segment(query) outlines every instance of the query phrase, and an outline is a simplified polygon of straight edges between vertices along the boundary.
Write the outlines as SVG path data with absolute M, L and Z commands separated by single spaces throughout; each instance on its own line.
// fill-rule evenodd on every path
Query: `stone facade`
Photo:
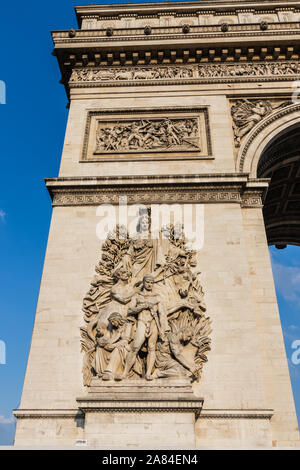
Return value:
M 46 183 L 53 201 L 53 212 L 28 364 L 20 409 L 14 412 L 18 418 L 15 445 L 74 445 L 79 440 L 86 440 L 88 445 L 107 447 L 175 446 L 244 447 L 299 447 L 299 435 L 270 262 L 262 210 L 269 180 L 257 177 L 258 159 L 271 138 L 291 121 L 300 123 L 297 105 L 291 101 L 293 83 L 299 72 L 299 7 L 295 2 L 274 1 L 265 3 L 236 1 L 230 2 L 153 4 L 75 7 L 80 29 L 53 32 L 54 51 L 59 63 L 70 106 L 64 146 L 58 178 L 47 178 Z M 126 196 L 128 205 L 175 204 L 183 205 L 204 204 L 204 244 L 196 253 L 207 311 L 212 322 L 211 347 L 199 381 L 195 380 L 192 385 L 171 379 L 108 382 L 109 388 L 100 380 L 84 386 L 82 370 L 84 356 L 80 350 L 80 327 L 84 326 L 82 304 L 101 256 L 101 243 L 95 230 L 99 221 L 96 207 L 103 203 L 118 206 L 120 196 Z

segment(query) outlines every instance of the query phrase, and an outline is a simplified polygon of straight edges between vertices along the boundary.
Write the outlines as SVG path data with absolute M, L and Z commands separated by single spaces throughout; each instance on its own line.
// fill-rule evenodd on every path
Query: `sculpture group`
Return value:
M 104 152 L 136 151 L 140 150 L 147 151 L 176 150 L 187 149 L 200 150 L 199 135 L 199 127 L 197 118 L 185 119 L 172 119 L 166 118 L 164 119 L 155 119 L 123 121 L 110 123 L 105 123 L 99 122 L 96 137 L 96 149 L 95 153 Z
M 169 79 L 180 79 L 192 78 L 195 69 L 192 67 L 177 67 L 173 66 L 171 67 L 139 67 L 138 69 L 129 67 L 123 68 L 119 68 L 113 67 L 106 70 L 100 69 L 95 70 L 86 68 L 74 69 L 70 78 L 70 82 L 91 81 L 103 80 L 106 81 L 114 80 L 118 81 L 131 80 L 146 80 Z
M 84 385 L 89 386 L 93 377 L 97 377 L 102 381 L 138 379 L 154 380 L 160 378 L 188 378 L 192 381 L 200 378 L 203 365 L 207 360 L 206 354 L 210 349 L 210 320 L 205 313 L 204 295 L 197 269 L 196 252 L 188 249 L 182 228 L 170 226 L 162 230 L 157 240 L 149 237 L 149 215 L 147 210 L 139 218 L 136 235 L 131 238 L 123 227 L 117 226 L 114 232 L 109 234 L 102 247 L 102 256 L 91 284 L 91 288 L 84 299 L 83 306 L 85 325 L 81 328 L 82 348 L 84 353 L 83 368 Z

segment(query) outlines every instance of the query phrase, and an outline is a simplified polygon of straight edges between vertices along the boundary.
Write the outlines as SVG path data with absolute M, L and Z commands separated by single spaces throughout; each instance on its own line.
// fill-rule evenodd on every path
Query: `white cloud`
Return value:
M 7 418 L 3 417 L 5 416 L 0 415 L 0 424 L 11 424 L 15 423 L 16 419 L 12 414 L 9 418 Z
M 291 267 L 282 265 L 273 261 L 272 265 L 274 278 L 276 287 L 279 293 L 289 302 L 295 303 L 300 307 L 300 267 Z

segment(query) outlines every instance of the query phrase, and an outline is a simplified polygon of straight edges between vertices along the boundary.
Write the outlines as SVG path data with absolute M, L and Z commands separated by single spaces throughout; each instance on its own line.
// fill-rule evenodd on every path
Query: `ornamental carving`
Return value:
M 208 78 L 228 78 L 232 77 L 232 78 L 244 76 L 247 77 L 268 77 L 266 76 L 274 77 L 299 75 L 300 71 L 300 66 L 299 62 L 274 62 L 272 63 L 253 63 L 235 64 L 237 63 L 229 64 L 217 64 L 199 65 L 199 77 Z
M 174 66 L 170 67 L 150 67 L 140 68 L 142 67 L 134 68 L 117 68 L 95 69 L 84 68 L 78 69 L 73 69 L 70 82 L 101 81 L 111 81 L 146 80 L 169 79 L 175 79 L 192 78 L 196 69 L 192 67 L 179 67 Z
M 275 110 L 289 105 L 291 103 L 289 101 L 281 102 L 279 105 L 278 102 L 272 102 L 268 100 L 254 100 L 242 99 L 236 101 L 231 108 L 231 112 L 233 123 L 233 128 L 235 144 L 236 147 L 239 147 L 244 136 L 248 134 L 254 126 L 271 113 Z
M 207 360 L 206 354 L 210 349 L 209 335 L 211 331 L 210 320 L 207 316 L 203 290 L 200 280 L 195 251 L 188 249 L 182 227 L 172 226 L 161 230 L 160 235 L 157 239 L 150 239 L 149 234 L 150 217 L 146 209 L 140 213 L 135 236 L 131 238 L 123 227 L 117 226 L 114 232 L 109 234 L 102 247 L 102 255 L 89 290 L 83 301 L 83 307 L 85 326 L 81 327 L 82 349 L 84 353 L 83 372 L 84 385 L 89 386 L 93 377 L 98 377 L 102 381 L 141 379 L 152 380 L 171 377 L 188 377 L 192 381 L 200 379 L 203 365 Z
M 300 63 L 297 61 L 274 62 L 260 63 L 250 62 L 240 63 L 234 62 L 229 64 L 225 63 L 215 64 L 200 64 L 197 66 L 176 65 L 164 66 L 142 67 L 125 67 L 120 68 L 116 67 L 94 68 L 77 68 L 73 69 L 70 79 L 70 86 L 82 83 L 121 82 L 133 82 L 138 83 L 151 80 L 156 82 L 177 80 L 184 81 L 197 80 L 204 81 L 208 79 L 216 80 L 225 79 L 223 80 L 235 79 L 242 77 L 255 79 L 272 78 L 277 80 L 284 79 L 284 77 L 296 77 L 300 72 Z
M 119 122 L 98 122 L 98 127 L 96 133 L 96 147 L 95 154 L 99 153 L 152 151 L 159 151 L 163 150 L 167 151 L 184 150 L 201 150 L 200 145 L 200 139 L 198 118 L 182 119 L 173 119 L 165 118 L 163 119 L 153 119 L 123 120 Z

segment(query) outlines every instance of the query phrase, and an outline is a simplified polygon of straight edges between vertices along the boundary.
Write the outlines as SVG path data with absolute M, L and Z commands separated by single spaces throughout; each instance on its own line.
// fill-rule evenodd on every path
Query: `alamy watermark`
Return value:
M 4 341 L 0 340 L 0 365 L 2 365 L 6 364 L 6 345 Z
M 293 350 L 294 348 L 295 350 L 292 355 L 291 360 L 294 365 L 299 365 L 300 363 L 300 340 L 294 340 L 291 346 Z
M 4 81 L 0 80 L 0 104 L 6 104 L 6 85 Z
M 172 224 L 175 228 L 174 237 L 179 239 L 184 235 L 188 247 L 195 250 L 199 250 L 203 248 L 204 242 L 204 204 L 152 204 L 148 206 L 141 204 L 127 205 L 127 196 L 119 197 L 119 205 L 102 204 L 96 209 L 96 214 L 100 219 L 96 227 L 96 231 L 97 237 L 101 240 L 105 240 L 115 229 L 117 225 L 124 227 L 123 237 L 125 238 L 127 233 L 130 237 L 134 237 L 138 233 L 140 238 L 159 239 L 162 235 L 167 237 L 168 229 Z M 120 238 L 123 238 L 121 233 Z

